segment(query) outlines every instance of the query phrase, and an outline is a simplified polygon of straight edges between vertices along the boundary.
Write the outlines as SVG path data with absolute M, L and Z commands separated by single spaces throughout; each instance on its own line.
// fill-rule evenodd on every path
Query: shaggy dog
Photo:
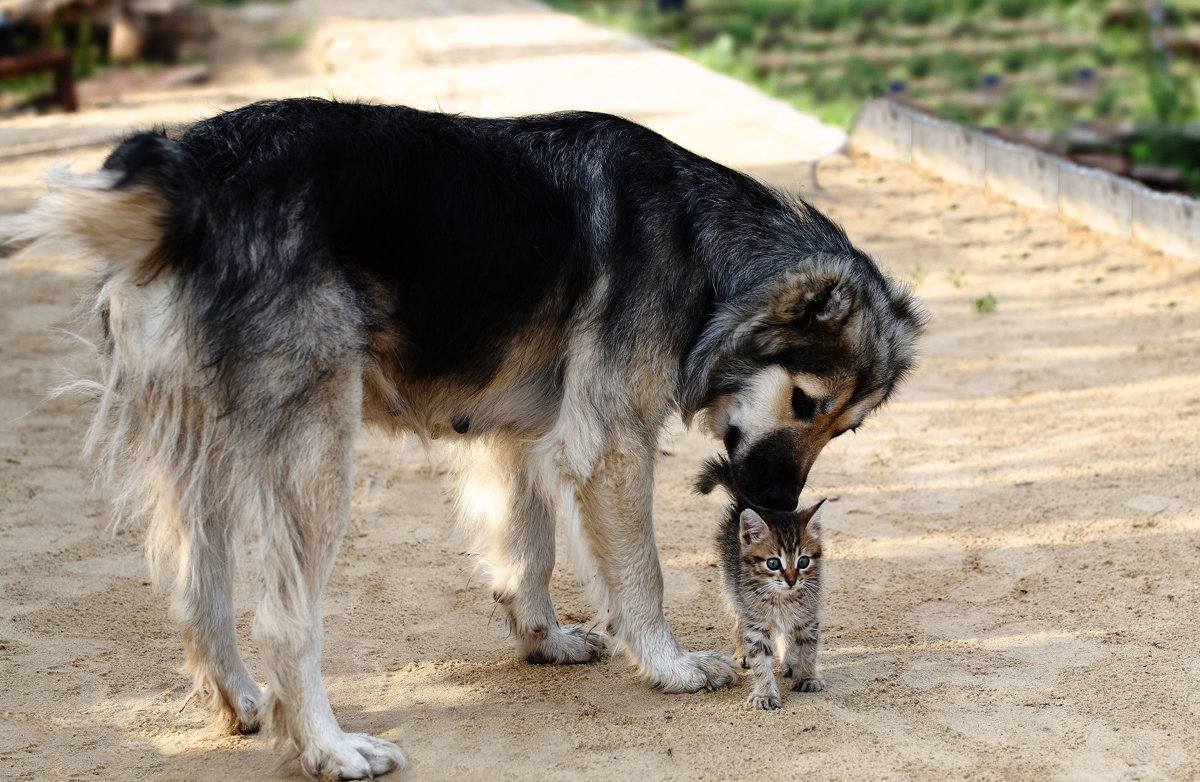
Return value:
M 99 405 L 88 440 L 115 482 L 119 511 L 148 517 L 150 563 L 170 588 L 196 689 L 234 730 L 253 731 L 263 722 L 293 745 L 307 773 L 360 779 L 404 765 L 399 748 L 373 737 L 341 731 L 321 681 L 320 597 L 348 520 L 353 443 L 362 421 L 381 430 L 461 442 L 460 514 L 476 530 L 520 655 L 537 663 L 586 663 L 615 641 L 652 685 L 666 692 L 691 692 L 732 682 L 734 667 L 718 652 L 682 650 L 662 615 L 662 578 L 650 519 L 659 430 L 674 412 L 723 440 L 738 491 L 757 507 L 792 510 L 820 449 L 880 406 L 910 367 L 922 317 L 914 300 L 814 208 L 689 152 L 633 122 L 602 114 L 570 113 L 509 119 L 479 119 L 393 107 L 302 99 L 256 104 L 198 123 L 176 139 L 143 133 L 120 145 L 97 174 L 61 177 L 36 208 L 5 227 L 19 245 L 67 241 L 105 262 L 93 306 L 102 333 Z M 555 557 L 553 528 L 560 515 L 587 554 L 606 635 L 558 623 L 548 588 Z M 262 587 L 253 630 L 265 663 L 265 693 L 246 669 L 236 646 L 231 584 L 235 546 L 244 532 L 261 540 Z

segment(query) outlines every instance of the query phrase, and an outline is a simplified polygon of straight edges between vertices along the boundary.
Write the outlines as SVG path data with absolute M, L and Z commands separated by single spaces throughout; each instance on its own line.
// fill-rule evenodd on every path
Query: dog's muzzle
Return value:
M 796 433 L 780 428 L 750 446 L 744 456 L 735 460 L 733 452 L 729 454 L 735 484 L 744 498 L 751 504 L 771 510 L 794 511 L 816 454 L 809 455 Z

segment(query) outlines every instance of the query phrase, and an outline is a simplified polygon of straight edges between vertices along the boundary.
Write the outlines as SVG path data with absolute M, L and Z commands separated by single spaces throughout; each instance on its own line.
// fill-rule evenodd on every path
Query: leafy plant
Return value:
M 1006 96 L 1001 104 L 999 111 L 999 117 L 1002 123 L 1009 125 L 1014 125 L 1019 122 L 1027 99 L 1026 94 L 1024 90 L 1017 90 Z
M 722 31 L 732 38 L 734 42 L 740 46 L 748 45 L 754 42 L 761 26 L 753 20 L 742 18 L 730 18 L 721 25 Z
M 271 43 L 272 48 L 278 51 L 285 52 L 297 52 L 304 48 L 310 40 L 313 32 L 313 27 L 309 26 L 301 30 L 282 34 L 273 40 Z
M 870 23 L 887 17 L 890 13 L 893 3 L 889 0 L 843 0 L 843 4 L 851 18 L 864 22 Z
M 945 101 L 937 104 L 935 108 L 939 115 L 949 120 L 973 126 L 976 122 L 975 117 L 970 110 L 957 103 L 949 101 Z
M 941 9 L 941 3 L 936 0 L 903 0 L 900 4 L 899 11 L 900 17 L 905 23 L 913 25 L 927 25 L 935 19 Z
M 838 0 L 811 0 L 806 11 L 806 20 L 808 25 L 815 30 L 827 32 L 836 29 L 842 20 L 845 9 L 843 4 Z
M 848 57 L 844 64 L 846 81 L 849 91 L 856 96 L 865 98 L 881 94 L 887 90 L 887 80 L 885 72 L 876 64 L 857 56 Z
M 936 64 L 938 73 L 943 75 L 954 83 L 963 88 L 975 88 L 980 85 L 981 77 L 981 71 L 979 65 L 969 56 L 955 49 L 946 49 L 938 55 Z
M 1167 66 L 1152 63 L 1147 70 L 1147 91 L 1153 107 L 1156 120 L 1163 125 L 1178 124 L 1192 119 L 1195 113 L 1195 99 L 1191 82 L 1182 80 Z
M 1101 88 L 1097 94 L 1093 102 L 1093 107 L 1097 116 L 1102 117 L 1107 117 L 1114 114 L 1120 99 L 1120 89 L 1118 85 L 1110 83 Z
M 695 50 L 694 55 L 701 63 L 715 70 L 728 71 L 736 64 L 737 46 L 732 36 L 727 33 L 721 33 L 713 42 Z
M 1151 126 L 1140 131 L 1128 148 L 1133 163 L 1173 168 L 1180 171 L 1189 190 L 1194 194 L 1200 193 L 1200 141 L 1185 129 L 1160 126 Z
M 996 0 L 996 11 L 1001 18 L 1011 20 L 1023 18 L 1031 11 L 1031 4 L 1030 0 Z
M 932 72 L 934 63 L 931 56 L 923 54 L 919 54 L 910 58 L 907 63 L 907 71 L 910 77 L 917 79 L 925 78 Z
M 996 310 L 998 302 L 997 298 L 989 291 L 984 296 L 974 300 L 974 305 L 978 313 L 990 313 Z
M 1028 56 L 1028 51 L 1023 48 L 1018 48 L 1014 47 L 1006 50 L 1001 55 L 1001 63 L 1004 70 L 1009 73 L 1019 72 L 1026 67 Z

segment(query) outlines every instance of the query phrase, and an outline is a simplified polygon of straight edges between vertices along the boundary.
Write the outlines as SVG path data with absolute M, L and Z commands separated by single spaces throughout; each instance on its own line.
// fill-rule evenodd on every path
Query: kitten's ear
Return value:
M 798 512 L 801 521 L 810 534 L 818 538 L 821 537 L 823 530 L 823 507 L 829 498 L 822 498 L 818 503 L 804 510 Z
M 740 514 L 740 539 L 743 545 L 753 545 L 761 542 L 766 538 L 768 531 L 765 521 L 752 509 L 747 508 Z

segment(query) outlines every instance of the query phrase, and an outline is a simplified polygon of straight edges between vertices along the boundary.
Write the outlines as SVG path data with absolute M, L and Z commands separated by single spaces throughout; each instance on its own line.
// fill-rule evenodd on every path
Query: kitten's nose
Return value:
M 789 588 L 794 587 L 798 579 L 798 574 L 787 572 L 785 575 L 785 579 L 789 587 Z

